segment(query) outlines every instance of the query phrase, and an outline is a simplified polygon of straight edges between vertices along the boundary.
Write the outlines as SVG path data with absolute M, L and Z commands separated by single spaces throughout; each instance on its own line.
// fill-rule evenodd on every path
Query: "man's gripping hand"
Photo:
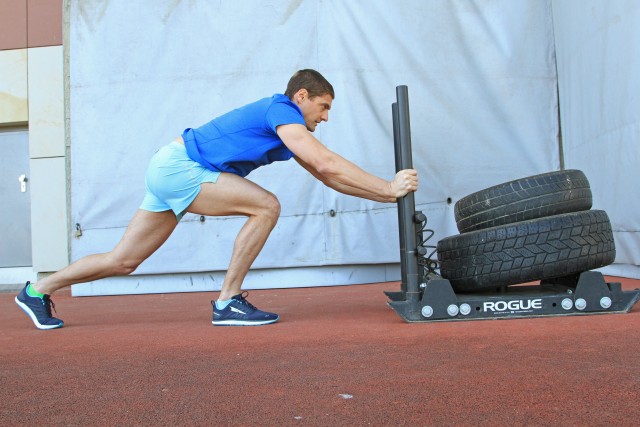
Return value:
M 416 170 L 412 169 L 406 169 L 398 172 L 393 180 L 389 183 L 391 191 L 395 198 L 399 198 L 404 196 L 408 193 L 417 190 L 418 186 L 418 175 Z

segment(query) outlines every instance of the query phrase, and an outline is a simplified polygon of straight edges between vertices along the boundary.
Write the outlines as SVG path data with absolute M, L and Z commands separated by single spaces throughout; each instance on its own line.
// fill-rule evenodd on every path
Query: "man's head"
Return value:
M 301 110 L 303 114 L 307 129 L 313 133 L 318 123 L 328 120 L 328 112 L 335 96 L 333 86 L 318 72 L 311 69 L 305 69 L 297 72 L 290 79 L 285 93 Z

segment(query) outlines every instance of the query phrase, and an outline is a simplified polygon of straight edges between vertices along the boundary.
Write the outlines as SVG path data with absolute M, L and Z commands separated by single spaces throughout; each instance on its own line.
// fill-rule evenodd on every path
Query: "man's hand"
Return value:
M 417 171 L 413 169 L 406 169 L 398 172 L 393 180 L 389 183 L 390 185 L 391 191 L 395 198 L 399 198 L 404 196 L 408 193 L 412 191 L 416 191 L 418 187 L 418 180 Z

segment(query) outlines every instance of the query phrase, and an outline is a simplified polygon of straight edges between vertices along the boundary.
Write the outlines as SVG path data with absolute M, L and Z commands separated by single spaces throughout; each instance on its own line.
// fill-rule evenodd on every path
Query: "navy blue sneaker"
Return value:
M 262 311 L 258 309 L 246 300 L 246 296 L 249 292 L 244 292 L 233 297 L 230 303 L 223 309 L 218 309 L 214 301 L 211 301 L 213 308 L 213 315 L 212 324 L 220 326 L 244 326 L 263 325 L 273 323 L 279 321 L 279 316 L 276 314 Z
M 19 294 L 15 297 L 15 301 L 30 318 L 38 329 L 53 329 L 63 327 L 64 323 L 62 320 L 52 317 L 51 310 L 52 306 L 55 312 L 55 306 L 50 298 L 50 296 L 45 294 L 42 298 L 38 297 L 32 297 L 27 294 L 27 289 L 31 282 L 27 282 L 25 286 Z

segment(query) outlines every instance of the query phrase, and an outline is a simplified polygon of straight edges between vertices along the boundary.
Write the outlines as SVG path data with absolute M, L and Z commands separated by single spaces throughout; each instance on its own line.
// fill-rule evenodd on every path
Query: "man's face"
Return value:
M 299 98 L 297 103 L 303 114 L 306 126 L 309 131 L 313 133 L 316 128 L 317 124 L 323 121 L 328 121 L 328 115 L 333 99 L 328 93 L 324 95 L 311 98 L 305 95 Z

